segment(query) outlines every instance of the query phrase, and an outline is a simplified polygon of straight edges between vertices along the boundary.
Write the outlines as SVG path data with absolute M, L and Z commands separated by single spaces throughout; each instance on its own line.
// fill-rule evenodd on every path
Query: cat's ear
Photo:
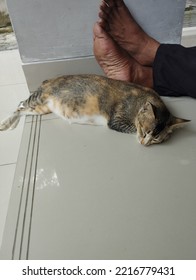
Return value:
M 148 113 L 154 115 L 153 105 L 149 102 L 147 102 L 141 107 L 140 112 L 143 113 Z
M 173 116 L 169 126 L 171 127 L 169 128 L 173 130 L 175 129 L 183 127 L 186 123 L 190 122 L 190 120 L 183 119 L 179 118 Z

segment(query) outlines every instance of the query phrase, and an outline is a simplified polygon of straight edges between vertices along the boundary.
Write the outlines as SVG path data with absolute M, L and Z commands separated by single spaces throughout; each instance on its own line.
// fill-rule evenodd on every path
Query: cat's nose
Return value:
M 150 141 L 147 141 L 147 139 L 143 138 L 140 139 L 140 144 L 144 145 L 145 146 L 149 146 L 150 145 Z
M 141 138 L 140 143 L 140 144 L 145 145 L 145 143 L 143 142 L 145 142 L 143 138 Z
M 140 144 L 145 145 L 146 147 L 146 143 L 145 138 L 141 138 L 140 140 Z

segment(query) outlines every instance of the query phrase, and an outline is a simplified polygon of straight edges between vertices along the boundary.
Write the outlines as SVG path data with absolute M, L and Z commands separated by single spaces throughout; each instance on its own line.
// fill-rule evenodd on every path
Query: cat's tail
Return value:
M 26 101 L 20 102 L 20 103 L 17 108 L 15 112 L 11 115 L 5 119 L 0 122 L 0 131 L 11 130 L 15 128 L 18 124 L 20 120 L 20 118 L 23 114 L 22 111 L 27 108 L 25 108 L 24 103 L 27 103 L 28 98 Z
M 10 130 L 15 128 L 18 124 L 20 120 L 20 117 L 24 115 L 37 115 L 46 114 L 51 112 L 48 106 L 47 105 L 47 97 L 45 98 L 44 99 L 42 95 L 43 91 L 41 87 L 31 95 L 24 101 L 20 102 L 20 103 L 16 110 L 12 115 L 0 122 L 0 131 Z
M 20 120 L 20 115 L 21 117 L 20 111 L 17 111 L 12 114 L 12 115 L 0 122 L 0 131 L 11 130 L 15 128 L 18 124 Z
M 0 131 L 11 130 L 15 128 L 18 124 L 20 120 L 20 117 L 24 115 L 34 115 L 39 113 L 35 111 L 35 109 L 37 104 L 38 103 L 34 101 L 33 105 L 32 103 L 32 94 L 27 100 L 20 102 L 20 103 L 15 112 L 7 118 L 0 122 Z M 33 96 L 34 98 L 34 93 Z

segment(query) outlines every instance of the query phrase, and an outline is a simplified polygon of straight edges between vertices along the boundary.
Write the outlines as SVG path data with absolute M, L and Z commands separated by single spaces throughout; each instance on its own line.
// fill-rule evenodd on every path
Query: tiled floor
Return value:
M 28 96 L 28 90 L 22 68 L 19 54 L 17 49 L 10 51 L 1 51 L 0 54 L 0 114 L 0 120 L 4 118 L 14 110 L 17 104 Z M 21 140 L 24 123 L 24 120 L 22 120 L 19 125 L 18 129 L 11 131 L 0 133 L 0 244 L 1 246 L 3 231 L 4 227 L 7 213 L 8 206 L 12 184 L 13 182 L 15 169 Z

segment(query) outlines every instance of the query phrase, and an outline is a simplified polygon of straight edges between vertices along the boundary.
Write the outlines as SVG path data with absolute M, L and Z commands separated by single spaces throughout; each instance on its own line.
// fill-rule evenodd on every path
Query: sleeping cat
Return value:
M 177 118 L 170 113 L 157 93 L 151 89 L 127 82 L 119 81 L 96 75 L 71 75 L 69 76 L 64 76 L 44 81 L 40 87 L 26 100 L 20 103 L 16 111 L 7 119 L 0 123 L 0 131 L 16 128 L 21 115 L 47 114 L 52 112 L 72 123 L 105 125 L 114 130 L 125 133 L 137 133 L 137 137 L 140 143 L 147 146 L 153 144 L 162 142 L 167 139 L 174 129 L 181 126 L 189 120 Z

